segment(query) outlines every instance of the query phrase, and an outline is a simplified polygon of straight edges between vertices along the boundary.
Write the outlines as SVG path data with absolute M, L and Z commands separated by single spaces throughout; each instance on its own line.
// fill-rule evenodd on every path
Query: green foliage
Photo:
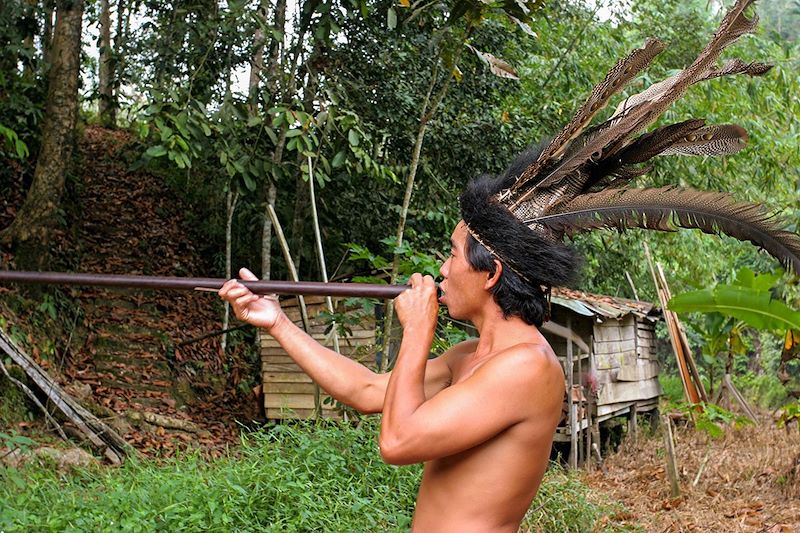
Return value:
M 745 322 L 756 329 L 776 332 L 789 329 L 800 329 L 800 312 L 795 311 L 783 302 L 773 299 L 770 292 L 736 286 L 718 285 L 714 289 L 689 292 L 677 295 L 670 300 L 669 309 L 678 312 L 716 312 L 734 317 Z
M 680 376 L 675 374 L 668 374 L 663 372 L 659 374 L 658 378 L 662 391 L 661 397 L 665 399 L 672 404 L 680 404 L 684 399 L 684 392 L 682 382 Z
M 7 428 L 23 420 L 29 419 L 31 415 L 29 408 L 29 400 L 23 391 L 15 384 L 10 381 L 4 374 L 0 372 L 0 428 Z M 24 383 L 26 379 L 24 372 L 14 365 L 12 365 L 10 359 L 6 359 L 3 364 L 15 380 L 16 379 Z M 3 434 L 0 434 L 0 447 L 3 447 Z
M 747 372 L 741 375 L 733 375 L 733 381 L 738 390 L 750 401 L 763 408 L 773 410 L 781 406 L 787 399 L 788 395 L 788 391 L 777 376 L 770 372 L 765 374 L 756 374 L 752 372 Z
M 0 148 L 0 157 L 5 156 L 9 156 L 13 158 L 26 159 L 29 155 L 29 151 L 27 145 L 21 140 L 19 138 L 16 132 L 0 124 L 0 134 L 4 139 L 4 143 L 6 150 L 10 150 L 10 152 L 6 152 Z
M 359 429 L 333 423 L 278 426 L 243 437 L 242 449 L 216 461 L 206 461 L 193 452 L 164 462 L 130 460 L 120 468 L 79 470 L 64 475 L 35 465 L 27 465 L 20 470 L 0 468 L 1 529 L 5 531 L 133 531 L 152 530 L 301 531 L 408 531 L 421 472 L 421 465 L 398 468 L 381 462 L 377 444 L 375 419 L 369 419 Z M 547 531 L 586 531 L 606 510 L 588 500 L 589 488 L 556 468 L 547 475 L 527 524 L 543 527 Z
M 753 421 L 746 417 L 738 415 L 712 403 L 705 403 L 697 404 L 683 403 L 678 406 L 687 416 L 693 418 L 697 430 L 707 433 L 711 438 L 716 439 L 724 435 L 725 427 L 733 426 L 736 430 L 748 424 L 753 424 Z
M 15 431 L 12 431 L 8 433 L 0 432 L 0 450 L 6 449 L 4 453 L 9 453 L 18 450 L 25 455 L 36 443 L 35 441 L 30 438 Z
M 782 407 L 782 414 L 776 423 L 778 427 L 786 427 L 788 430 L 788 425 L 792 422 L 797 422 L 798 431 L 800 431 L 800 401 L 796 400 L 787 404 Z

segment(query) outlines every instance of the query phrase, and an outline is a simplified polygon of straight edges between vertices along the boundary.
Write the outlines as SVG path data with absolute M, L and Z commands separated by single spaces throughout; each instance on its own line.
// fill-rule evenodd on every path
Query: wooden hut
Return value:
M 552 297 L 552 320 L 544 325 L 542 330 L 564 366 L 568 389 L 573 392 L 567 398 L 565 416 L 556 434 L 556 441 L 572 443 L 574 461 L 589 456 L 592 442 L 599 444 L 597 436 L 599 424 L 613 417 L 636 414 L 657 408 L 660 391 L 658 380 L 659 363 L 656 359 L 654 325 L 661 313 L 650 303 L 598 295 L 564 289 L 554 289 Z M 263 334 L 261 341 L 263 386 L 266 415 L 268 419 L 307 418 L 312 416 L 317 408 L 323 417 L 340 417 L 340 411 L 298 366 L 293 362 L 272 337 Z M 351 333 L 340 341 L 340 352 L 374 369 L 376 346 L 375 319 L 367 317 L 348 327 Z M 333 336 L 325 330 L 327 322 L 321 314 L 326 310 L 325 298 L 306 298 L 311 335 L 326 346 L 333 347 Z M 300 326 L 302 322 L 297 298 L 283 300 L 282 305 L 289 318 Z
M 574 465 L 592 455 L 592 444 L 599 444 L 599 425 L 612 418 L 625 415 L 629 417 L 632 431 L 636 430 L 636 414 L 656 409 L 661 392 L 658 380 L 659 367 L 655 347 L 655 323 L 662 314 L 651 303 L 599 295 L 565 289 L 554 289 L 552 299 L 552 320 L 543 326 L 543 332 L 564 366 L 568 389 L 572 391 L 567 397 L 564 419 L 557 430 L 556 441 L 570 442 L 570 462 Z

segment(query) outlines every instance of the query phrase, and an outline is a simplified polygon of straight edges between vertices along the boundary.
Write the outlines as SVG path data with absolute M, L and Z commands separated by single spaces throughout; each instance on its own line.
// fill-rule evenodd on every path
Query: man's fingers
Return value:
M 227 295 L 229 291 L 237 285 L 238 285 L 238 281 L 234 280 L 229 280 L 227 281 L 226 281 L 218 292 L 219 295 L 223 297 Z
M 234 286 L 227 291 L 226 296 L 230 299 L 238 299 L 239 297 L 252 294 L 250 290 L 246 287 L 242 285 L 237 283 L 237 286 Z
M 239 297 L 235 299 L 234 306 L 242 308 L 247 307 L 249 304 L 259 299 L 259 295 L 250 294 L 246 294 Z
M 419 273 L 414 273 L 410 278 L 410 284 L 412 288 L 416 288 L 422 284 L 423 280 L 422 275 Z

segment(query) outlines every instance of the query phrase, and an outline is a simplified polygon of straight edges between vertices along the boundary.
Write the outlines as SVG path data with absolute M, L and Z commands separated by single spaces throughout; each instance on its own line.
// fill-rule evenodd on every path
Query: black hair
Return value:
M 503 265 L 499 280 L 490 290 L 495 301 L 502 311 L 505 319 L 511 316 L 519 317 L 527 324 L 539 327 L 550 318 L 549 289 L 536 281 L 528 282 L 501 261 Z M 466 239 L 466 259 L 471 268 L 478 271 L 488 272 L 493 276 L 496 271 L 495 257 L 469 233 Z

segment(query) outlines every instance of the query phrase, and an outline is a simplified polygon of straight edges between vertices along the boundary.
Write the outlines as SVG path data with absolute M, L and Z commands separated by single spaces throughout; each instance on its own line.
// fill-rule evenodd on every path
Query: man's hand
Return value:
M 411 330 L 415 333 L 432 332 L 435 328 L 438 316 L 437 288 L 432 277 L 414 273 L 410 279 L 411 288 L 404 291 L 394 301 L 399 320 L 406 331 Z
M 252 293 L 248 288 L 233 278 L 226 282 L 217 294 L 232 305 L 235 315 L 239 319 L 268 331 L 275 326 L 283 314 L 277 298 L 275 295 L 263 296 Z M 240 279 L 254 281 L 258 279 L 253 273 L 243 267 L 239 272 Z

